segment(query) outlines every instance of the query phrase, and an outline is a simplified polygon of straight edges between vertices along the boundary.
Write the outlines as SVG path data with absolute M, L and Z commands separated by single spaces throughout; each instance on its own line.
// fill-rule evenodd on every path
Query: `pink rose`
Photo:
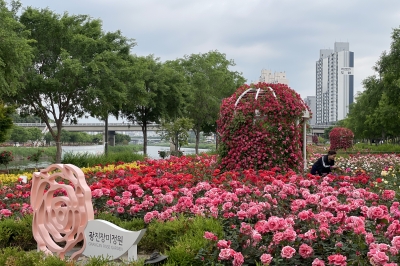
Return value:
M 244 257 L 241 252 L 235 252 L 233 256 L 233 260 L 232 265 L 235 266 L 239 266 L 243 265 L 244 261 Z
M 398 250 L 400 250 L 400 236 L 397 236 L 393 237 L 393 238 L 391 242 L 391 245 L 397 249 Z
M 299 253 L 301 257 L 305 258 L 309 258 L 313 253 L 313 248 L 310 246 L 306 244 L 301 244 L 299 248 Z
M 205 232 L 203 237 L 206 239 L 214 241 L 217 241 L 218 239 L 218 237 L 214 234 L 211 232 L 205 231 L 207 232 Z
M 393 200 L 395 196 L 396 192 L 395 194 L 395 191 L 391 190 L 384 190 L 382 194 L 382 198 L 385 200 Z
M 324 261 L 317 258 L 313 260 L 315 261 L 312 262 L 312 266 L 325 266 L 325 262 Z
M 261 262 L 265 265 L 269 265 L 272 261 L 273 257 L 269 254 L 265 254 L 265 252 L 260 258 Z
M 218 257 L 219 260 L 228 260 L 236 253 L 233 249 L 227 248 L 225 249 L 221 249 Z
M 382 265 L 387 262 L 388 262 L 389 258 L 386 254 L 385 252 L 377 251 L 371 257 L 370 261 L 373 263 L 377 265 Z
M 342 266 L 346 266 L 347 264 L 346 259 L 347 261 L 347 257 L 340 254 L 329 255 L 328 258 L 329 264 L 337 265 Z
M 289 259 L 293 257 L 293 256 L 296 252 L 297 251 L 293 248 L 289 246 L 286 246 L 282 248 L 281 252 L 281 256 L 284 258 L 285 258 Z
M 231 245 L 230 241 L 223 240 L 219 240 L 217 244 L 217 247 L 220 249 L 226 248 L 230 248 L 230 243 Z

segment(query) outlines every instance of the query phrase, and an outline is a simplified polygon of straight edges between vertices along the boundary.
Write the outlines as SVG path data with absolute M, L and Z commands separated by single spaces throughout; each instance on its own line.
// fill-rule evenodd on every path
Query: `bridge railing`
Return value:
M 62 126 L 69 127 L 86 127 L 90 126 L 95 127 L 104 127 L 105 125 L 105 123 L 79 123 L 77 124 L 63 123 Z M 44 127 L 47 125 L 44 123 L 15 123 L 16 126 L 25 127 Z M 108 126 L 111 127 L 115 126 L 122 127 L 140 126 L 138 124 L 122 123 L 108 123 Z M 156 124 L 148 124 L 149 127 L 157 127 L 160 125 Z

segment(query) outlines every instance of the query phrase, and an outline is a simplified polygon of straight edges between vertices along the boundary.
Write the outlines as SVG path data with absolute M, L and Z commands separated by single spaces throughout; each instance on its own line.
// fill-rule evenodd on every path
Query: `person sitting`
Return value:
M 337 166 L 333 165 L 335 164 L 336 151 L 332 150 L 331 150 L 326 154 L 328 155 L 324 155 L 317 160 L 313 165 L 311 169 L 311 174 L 316 175 L 324 176 L 330 173 L 333 169 L 337 169 Z

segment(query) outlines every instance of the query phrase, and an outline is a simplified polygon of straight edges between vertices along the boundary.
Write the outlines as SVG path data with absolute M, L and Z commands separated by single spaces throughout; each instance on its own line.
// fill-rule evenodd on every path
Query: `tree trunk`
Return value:
M 177 133 L 175 136 L 175 144 L 174 142 L 175 147 L 175 151 L 179 151 L 180 150 L 179 141 L 179 137 Z
M 195 140 L 195 153 L 198 154 L 200 137 L 200 130 L 196 129 L 197 130 L 194 130 L 195 138 L 196 142 Z
M 104 136 L 105 140 L 104 145 L 105 143 L 104 148 L 104 152 L 106 156 L 108 153 L 108 115 L 105 120 L 105 132 Z
M 56 147 L 56 163 L 61 163 L 62 151 L 61 140 L 60 142 L 61 136 L 61 130 L 62 126 L 61 123 L 56 123 L 57 129 L 57 133 L 55 137 Z M 48 126 L 50 126 L 49 124 Z
M 142 125 L 143 141 L 144 141 L 143 144 L 143 155 L 145 155 L 146 157 L 147 153 L 147 123 L 145 123 Z

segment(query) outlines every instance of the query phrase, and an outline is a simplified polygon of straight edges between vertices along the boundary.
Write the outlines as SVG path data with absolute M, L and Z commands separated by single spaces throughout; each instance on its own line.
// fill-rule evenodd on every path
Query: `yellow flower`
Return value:
M 382 176 L 386 176 L 388 174 L 387 171 L 383 170 L 381 173 Z

